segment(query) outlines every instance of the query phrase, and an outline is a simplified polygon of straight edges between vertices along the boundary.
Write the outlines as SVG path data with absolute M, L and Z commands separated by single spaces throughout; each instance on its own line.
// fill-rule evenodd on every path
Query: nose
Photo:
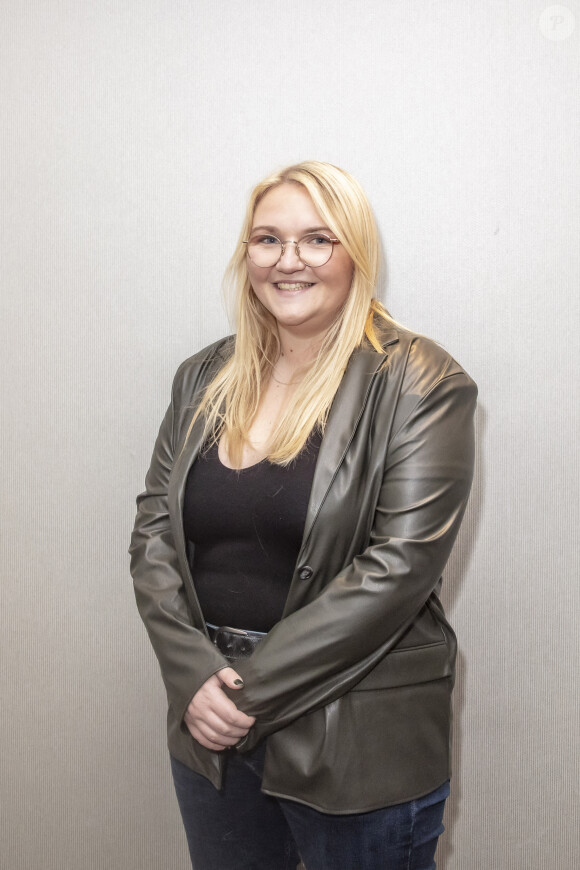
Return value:
M 303 269 L 305 265 L 297 254 L 297 243 L 292 241 L 288 241 L 284 243 L 283 252 L 276 266 L 280 271 L 287 272 L 292 272 Z

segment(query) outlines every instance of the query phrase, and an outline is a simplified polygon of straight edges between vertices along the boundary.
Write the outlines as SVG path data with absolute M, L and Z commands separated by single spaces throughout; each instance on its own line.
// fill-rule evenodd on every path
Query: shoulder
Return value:
M 191 370 L 213 361 L 226 362 L 233 351 L 235 343 L 235 335 L 230 335 L 216 341 L 197 352 L 182 362 L 177 371 L 176 377 L 184 374 Z
M 477 392 L 477 387 L 466 371 L 446 349 L 434 340 L 398 325 L 393 325 L 383 331 L 381 341 L 386 359 L 383 368 L 388 379 L 396 379 L 400 381 L 401 392 L 414 394 L 419 396 L 425 395 L 439 383 L 450 377 L 456 385 Z
M 173 388 L 174 396 L 185 395 L 190 397 L 197 389 L 206 385 L 209 381 L 225 363 L 233 352 L 235 341 L 235 336 L 228 336 L 209 345 L 185 360 L 178 368 L 173 381 Z
M 375 412 L 383 415 L 394 438 L 398 433 L 407 433 L 409 424 L 419 421 L 423 427 L 444 418 L 449 422 L 454 421 L 467 432 L 476 406 L 477 388 L 475 383 L 463 368 L 446 349 L 432 339 L 394 324 L 384 336 L 382 343 L 384 354 L 378 373 L 380 386 L 378 391 Z
M 203 370 L 209 367 L 214 368 L 218 368 L 224 364 L 229 358 L 233 352 L 235 341 L 235 336 L 229 335 L 225 338 L 221 338 L 184 360 L 175 373 L 174 384 L 178 384 L 192 376 L 194 377 Z

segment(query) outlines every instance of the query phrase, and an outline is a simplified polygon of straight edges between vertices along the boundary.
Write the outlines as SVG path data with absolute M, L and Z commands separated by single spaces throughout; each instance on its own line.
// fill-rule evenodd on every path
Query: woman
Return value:
M 374 297 L 380 258 L 377 230 L 367 199 L 353 177 L 328 163 L 306 162 L 277 173 L 258 185 L 251 196 L 240 242 L 229 267 L 237 289 L 237 333 L 188 359 L 178 370 L 138 510 L 131 551 L 137 602 L 159 660 L 169 699 L 168 736 L 174 779 L 194 867 L 207 870 L 294 868 L 300 857 L 308 870 L 431 869 L 448 789 L 451 701 L 456 643 L 439 601 L 440 578 L 460 525 L 472 479 L 475 385 L 444 349 L 396 325 Z

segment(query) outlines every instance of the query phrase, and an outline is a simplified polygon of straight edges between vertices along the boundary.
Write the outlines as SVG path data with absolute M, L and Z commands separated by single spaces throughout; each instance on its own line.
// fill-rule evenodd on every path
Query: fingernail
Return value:
M 243 680 L 238 678 L 234 680 L 234 685 L 241 686 L 245 685 L 244 684 Z

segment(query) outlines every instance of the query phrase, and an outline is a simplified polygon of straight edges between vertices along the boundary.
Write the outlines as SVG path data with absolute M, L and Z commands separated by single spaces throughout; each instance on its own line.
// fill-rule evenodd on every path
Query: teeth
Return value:
M 281 282 L 277 282 L 278 288 L 284 290 L 296 290 L 306 288 L 312 286 L 312 284 L 305 282 L 297 283 Z

